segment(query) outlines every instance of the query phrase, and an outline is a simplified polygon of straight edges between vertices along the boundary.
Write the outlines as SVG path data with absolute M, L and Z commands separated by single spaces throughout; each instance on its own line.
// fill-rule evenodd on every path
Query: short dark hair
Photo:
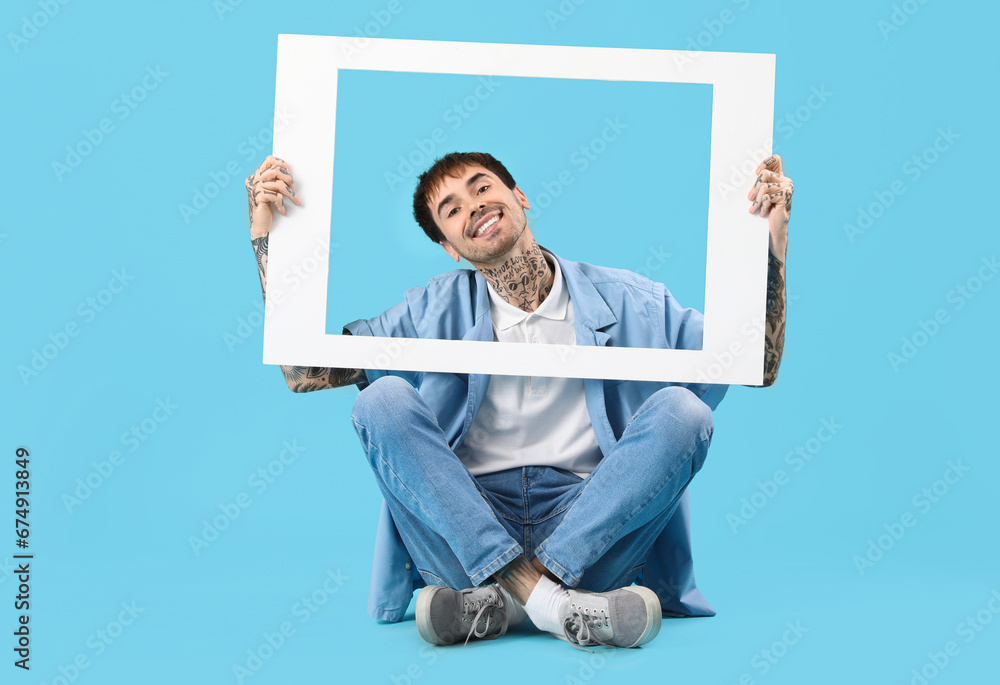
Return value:
M 482 166 L 494 174 L 511 190 L 516 186 L 515 180 L 502 163 L 488 153 L 474 152 L 452 152 L 436 160 L 432 166 L 419 176 L 413 199 L 413 214 L 415 219 L 430 239 L 436 243 L 447 241 L 436 222 L 429 204 L 429 196 L 439 188 L 445 176 L 458 177 L 465 168 L 472 165 Z

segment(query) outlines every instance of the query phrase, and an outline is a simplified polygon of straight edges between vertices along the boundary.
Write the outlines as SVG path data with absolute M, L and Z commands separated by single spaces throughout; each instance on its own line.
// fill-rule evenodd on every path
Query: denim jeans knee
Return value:
M 683 386 L 668 386 L 657 391 L 653 396 L 661 403 L 674 419 L 691 427 L 701 439 L 711 436 L 714 428 L 713 415 L 710 407 L 691 391 Z
M 364 426 L 369 426 L 371 421 L 386 417 L 396 417 L 400 411 L 404 411 L 412 397 L 407 397 L 408 393 L 418 394 L 415 388 L 406 380 L 398 376 L 387 375 L 377 379 L 358 394 L 353 407 L 351 417 L 353 421 Z

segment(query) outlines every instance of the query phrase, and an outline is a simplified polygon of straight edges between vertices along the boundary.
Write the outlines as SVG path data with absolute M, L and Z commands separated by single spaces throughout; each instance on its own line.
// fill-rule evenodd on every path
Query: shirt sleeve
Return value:
M 386 337 L 419 338 L 418 327 L 427 312 L 428 293 L 426 287 L 412 287 L 407 290 L 402 301 L 394 305 L 376 317 L 358 319 L 343 325 L 344 334 Z M 366 380 L 358 383 L 358 389 L 362 390 L 379 378 L 387 375 L 400 376 L 418 388 L 422 372 L 400 370 L 364 369 Z M 390 348 L 387 344 L 385 352 L 390 353 Z
M 665 333 L 668 349 L 683 349 L 702 350 L 703 344 L 704 314 L 695 309 L 682 307 L 665 287 Z M 729 386 L 725 384 L 689 383 L 683 385 L 693 392 L 700 398 L 714 411 L 725 395 Z
M 359 391 L 361 391 L 368 387 L 370 383 L 367 376 L 367 370 L 364 377 L 355 384 Z M 342 330 L 342 335 L 353 335 L 352 331 L 346 326 Z M 352 324 L 348 324 L 349 327 Z

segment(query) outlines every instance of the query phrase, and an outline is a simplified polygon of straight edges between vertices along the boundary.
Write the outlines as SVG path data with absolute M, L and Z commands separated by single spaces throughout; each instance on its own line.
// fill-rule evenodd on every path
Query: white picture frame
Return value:
M 278 38 L 275 105 L 274 155 L 293 161 L 297 189 L 310 203 L 294 211 L 294 230 L 275 230 L 269 235 L 268 283 L 296 283 L 296 288 L 266 300 L 264 328 L 263 363 L 283 365 L 536 376 L 760 385 L 763 378 L 768 235 L 767 220 L 749 212 L 746 194 L 754 180 L 753 169 L 772 149 L 775 55 L 764 54 L 384 39 L 367 39 L 362 46 L 356 37 L 281 34 Z M 326 329 L 327 273 L 332 209 L 338 73 L 340 69 L 524 77 L 711 84 L 713 88 L 703 349 L 686 350 L 395 338 L 327 334 Z M 315 260 L 321 264 L 307 279 L 295 278 L 296 269 Z M 385 310 L 403 298 L 386 303 Z

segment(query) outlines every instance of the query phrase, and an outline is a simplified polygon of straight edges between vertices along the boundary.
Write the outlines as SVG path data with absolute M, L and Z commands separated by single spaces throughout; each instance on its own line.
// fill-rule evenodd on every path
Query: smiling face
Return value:
M 531 208 L 526 197 L 517 186 L 510 189 L 486 168 L 478 165 L 470 165 L 462 170 L 458 177 L 446 176 L 439 188 L 428 196 L 430 209 L 436 223 L 447 240 L 440 243 L 457 262 L 460 256 L 475 265 L 492 265 L 501 262 L 519 242 L 529 244 L 533 241 L 524 211 Z

